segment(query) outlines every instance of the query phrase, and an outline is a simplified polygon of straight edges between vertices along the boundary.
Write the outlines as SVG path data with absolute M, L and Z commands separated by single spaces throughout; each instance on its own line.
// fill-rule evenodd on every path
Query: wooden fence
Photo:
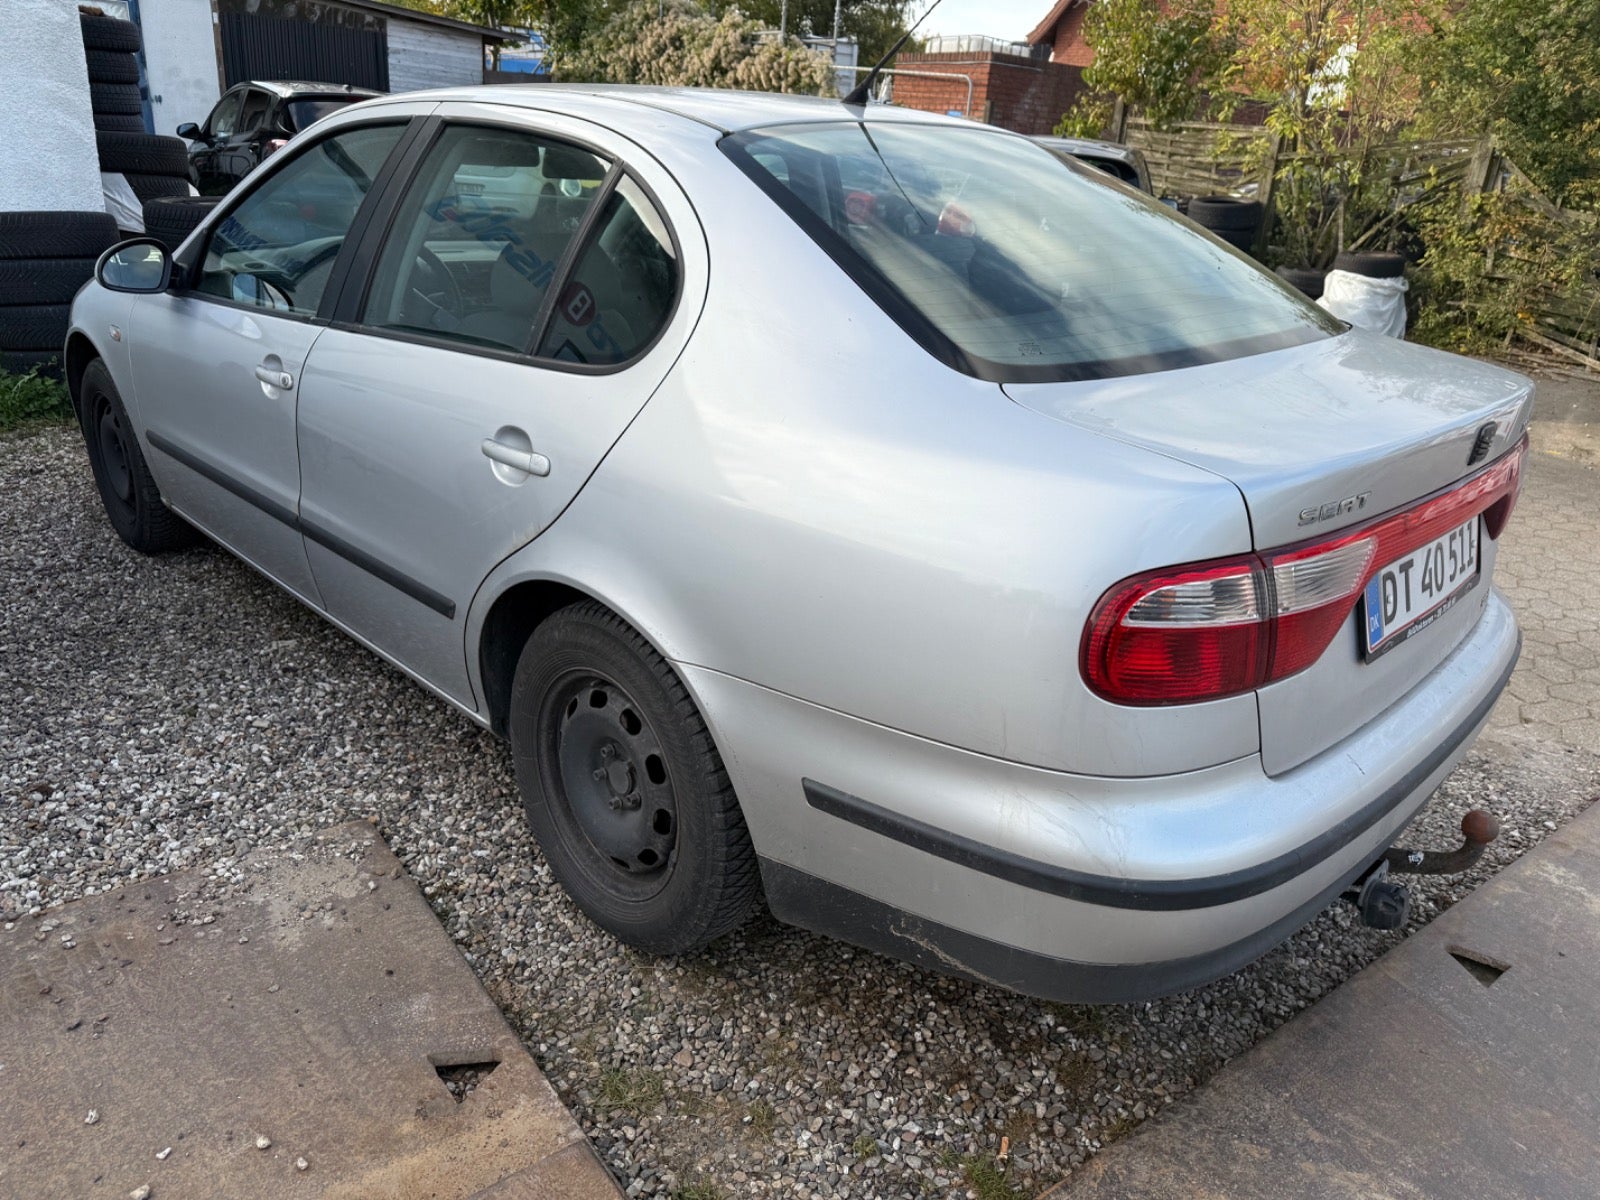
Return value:
M 1260 200 L 1269 215 L 1262 226 L 1260 251 L 1271 233 L 1274 184 L 1284 170 L 1305 156 L 1284 146 L 1267 128 L 1192 121 L 1158 131 L 1148 121 L 1118 113 L 1112 133 L 1144 154 L 1157 195 L 1188 196 L 1231 193 Z M 1592 230 L 1592 244 L 1600 244 L 1600 217 L 1563 210 L 1550 203 L 1532 182 L 1487 140 L 1394 141 L 1371 148 L 1368 168 L 1382 171 L 1401 207 L 1454 191 L 1461 196 L 1464 216 L 1469 197 L 1486 192 L 1504 192 L 1509 202 L 1547 223 L 1547 229 Z M 1594 369 L 1600 369 L 1600 276 L 1576 295 L 1531 282 L 1543 265 L 1528 247 L 1508 243 L 1489 253 L 1489 278 L 1525 294 L 1519 334 L 1542 349 Z

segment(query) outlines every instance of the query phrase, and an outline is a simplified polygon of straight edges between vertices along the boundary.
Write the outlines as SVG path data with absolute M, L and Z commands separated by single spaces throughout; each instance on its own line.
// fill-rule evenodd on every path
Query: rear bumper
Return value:
M 1295 770 L 1271 778 L 1256 756 L 1186 775 L 1138 779 L 1101 779 L 1042 771 L 924 741 L 695 668 L 683 668 L 718 736 L 760 855 L 769 903 L 779 918 L 925 965 L 1069 1003 L 1136 1000 L 1192 987 L 1237 969 L 1282 940 L 1331 901 L 1395 839 L 1471 745 L 1516 663 L 1519 637 L 1509 610 L 1496 593 L 1477 626 L 1452 655 L 1379 719 Z

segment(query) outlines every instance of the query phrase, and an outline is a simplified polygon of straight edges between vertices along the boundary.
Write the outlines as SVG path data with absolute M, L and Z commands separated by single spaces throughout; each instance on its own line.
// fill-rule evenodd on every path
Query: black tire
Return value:
M 142 103 L 138 86 L 134 84 L 90 82 L 91 109 L 97 114 L 110 115 L 114 114 L 135 115 L 142 113 Z
M 187 177 L 125 173 L 125 177 L 136 196 L 142 203 L 161 198 L 193 196 Z
M 1405 259 L 1401 254 L 1386 252 L 1341 252 L 1334 260 L 1333 269 L 1373 278 L 1398 278 L 1404 275 Z
M 1252 230 L 1219 229 L 1210 231 L 1215 236 L 1232 246 L 1248 254 L 1252 252 L 1256 238 L 1256 232 Z
M 557 612 L 538 627 L 522 652 L 514 678 L 509 725 L 516 775 L 530 825 L 556 878 L 591 919 L 624 942 L 653 954 L 678 954 L 698 950 L 744 923 L 755 909 L 760 888 L 756 857 L 725 767 L 688 692 L 667 663 L 639 633 L 598 603 L 584 602 Z
M 141 45 L 140 29 L 133 22 L 103 15 L 80 14 L 82 42 L 86 49 L 127 53 L 139 51 Z
M 44 211 L 0 212 L 0 260 L 15 260 L 96 257 L 117 240 L 114 220 L 104 212 Z
M 94 129 L 117 132 L 138 133 L 146 132 L 142 117 L 128 114 L 106 114 L 96 113 L 93 117 Z
M 96 136 L 101 170 L 107 172 L 188 178 L 189 164 L 187 146 L 181 139 L 152 134 L 97 131 Z
M 1242 200 L 1231 197 L 1219 195 L 1193 198 L 1189 203 L 1187 215 L 1198 224 L 1215 232 L 1226 230 L 1254 231 L 1259 227 L 1262 216 L 1262 207 L 1259 202 Z
M 1276 269 L 1276 274 L 1309 298 L 1314 300 L 1320 298 L 1324 288 L 1326 272 L 1322 270 L 1281 266 Z
M 19 375 L 24 375 L 34 370 L 41 376 L 60 380 L 62 373 L 60 364 L 61 348 L 26 351 L 0 351 L 0 370 Z
M 0 307 L 0 350 L 29 350 L 62 345 L 65 341 L 69 322 L 70 304 L 49 304 L 45 305 L 21 305 Z
M 148 467 L 111 375 L 101 359 L 96 358 L 87 365 L 77 390 L 76 403 L 96 484 L 113 528 L 130 547 L 144 554 L 162 553 L 192 544 L 196 539 L 195 530 L 165 506 Z
M 70 303 L 80 288 L 93 276 L 96 259 L 90 258 L 0 261 L 0 306 L 17 305 L 49 305 Z
M 175 250 L 204 219 L 221 199 L 221 197 L 191 197 L 186 196 L 152 200 L 142 205 L 146 234 L 159 240 L 170 250 Z
M 85 54 L 88 77 L 91 83 L 122 84 L 138 84 L 140 76 L 138 62 L 135 56 L 129 53 L 95 49 L 86 49 Z

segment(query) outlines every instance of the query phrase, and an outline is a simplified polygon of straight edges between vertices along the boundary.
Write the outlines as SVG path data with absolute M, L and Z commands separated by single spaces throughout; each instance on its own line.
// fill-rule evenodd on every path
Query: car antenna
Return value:
M 881 72 L 889 61 L 895 56 L 921 23 L 943 0 L 935 0 L 901 36 L 892 47 L 871 69 L 868 73 L 843 99 L 844 104 L 850 106 L 864 106 L 870 97 L 872 87 Z

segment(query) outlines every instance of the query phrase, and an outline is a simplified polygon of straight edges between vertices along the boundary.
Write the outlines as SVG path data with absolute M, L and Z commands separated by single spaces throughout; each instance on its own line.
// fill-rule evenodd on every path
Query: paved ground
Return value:
M 157 1200 L 184 1197 L 236 1200 L 265 1196 L 360 1200 L 461 1200 L 484 1195 L 570 1200 L 619 1200 L 617 1186 L 372 826 L 359 820 L 250 855 L 224 870 L 198 868 L 71 902 L 0 930 L 0 1095 L 8 1096 L 0 1145 L 0 1195 L 46 1200 L 125 1195 L 146 1187 Z
M 627 1192 L 634 1195 L 880 1197 L 1025 1192 L 1054 1182 L 1345 980 L 1399 939 L 1361 928 L 1348 908 L 1333 908 L 1252 967 L 1205 989 L 1147 1005 L 1100 1009 L 1051 1005 L 932 975 L 762 920 L 698 959 L 657 961 L 630 954 L 592 928 L 557 889 L 524 831 L 505 750 L 224 554 L 206 549 L 152 562 L 128 553 L 104 524 L 74 435 L 59 431 L 0 446 L 0 924 L 104 888 L 192 866 L 223 870 L 249 849 L 369 813 Z M 1483 804 L 1504 817 L 1503 840 L 1474 874 L 1424 885 L 1414 914 L 1421 925 L 1581 810 L 1600 788 L 1600 754 L 1566 707 L 1536 710 L 1536 689 L 1562 686 L 1572 646 L 1595 646 L 1600 618 L 1565 581 L 1595 577 L 1600 543 L 1582 517 L 1600 474 L 1541 454 L 1502 554 L 1505 580 L 1530 638 L 1517 685 L 1526 705 L 1470 755 L 1414 830 L 1419 844 L 1449 844 L 1462 811 Z
M 1600 921 L 1600 808 L 1593 808 L 1224 1070 L 1199 1092 L 1091 1162 L 1048 1200 L 1422 1200 L 1592 1200 L 1600 1177 Z

